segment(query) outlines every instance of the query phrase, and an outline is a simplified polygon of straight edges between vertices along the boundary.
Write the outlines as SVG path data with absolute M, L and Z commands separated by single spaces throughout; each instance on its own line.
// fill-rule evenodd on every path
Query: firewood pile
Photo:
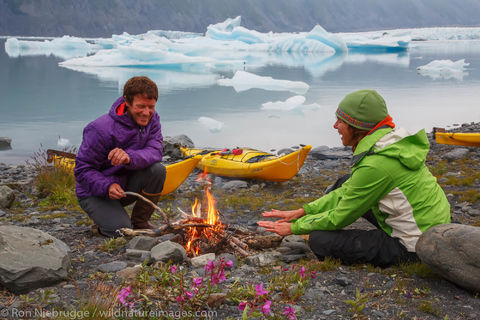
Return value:
M 213 252 L 217 254 L 225 252 L 236 253 L 245 257 L 263 250 L 278 247 L 283 237 L 275 234 L 269 235 L 260 235 L 242 226 L 231 224 L 224 224 L 218 220 L 215 224 L 207 223 L 207 220 L 189 215 L 182 211 L 182 219 L 178 221 L 171 223 L 165 213 L 158 207 L 147 199 L 136 193 L 132 192 L 125 192 L 125 194 L 137 196 L 148 202 L 154 207 L 156 211 L 160 212 L 165 220 L 165 224 L 156 229 L 136 229 L 122 228 L 117 231 L 120 235 L 127 237 L 133 237 L 141 235 L 147 236 L 156 237 L 172 233 L 176 235 L 174 241 L 179 243 L 186 247 L 187 253 L 191 256 Z

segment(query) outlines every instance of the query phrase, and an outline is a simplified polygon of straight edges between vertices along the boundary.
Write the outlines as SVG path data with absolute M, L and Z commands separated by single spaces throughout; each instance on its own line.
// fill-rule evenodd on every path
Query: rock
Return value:
M 467 155 L 469 152 L 470 151 L 466 148 L 456 148 L 458 149 L 454 149 L 451 151 L 446 153 L 444 156 L 448 161 L 460 160 L 467 156 Z
M 127 267 L 127 263 L 123 261 L 115 261 L 108 263 L 99 265 L 98 268 L 99 271 L 106 273 L 112 272 L 116 272 L 124 269 Z
M 68 278 L 68 270 L 70 266 L 70 248 L 62 241 L 42 231 L 28 227 L 22 227 L 10 225 L 0 226 L 0 283 L 9 290 L 16 294 L 25 293 L 35 289 L 59 283 Z
M 0 186 L 0 208 L 10 208 L 10 207 L 15 199 L 15 191 L 10 188 L 6 186 Z
M 211 308 L 216 308 L 220 306 L 225 302 L 226 298 L 226 294 L 224 293 L 213 293 L 211 294 L 210 294 L 207 300 L 207 305 Z
M 0 137 L 0 150 L 6 150 L 11 149 L 11 139 L 6 137 Z
M 480 216 L 480 209 L 476 209 L 470 208 L 467 212 L 469 215 L 474 217 L 476 216 Z
M 281 258 L 282 261 L 288 264 L 299 260 L 305 257 L 307 255 L 303 254 L 284 254 L 286 255 L 282 255 Z
M 305 243 L 305 239 L 302 236 L 298 235 L 287 235 L 289 236 L 285 236 L 282 240 L 282 245 L 284 245 L 284 243 L 290 242 L 296 242 Z
M 279 150 L 278 149 L 277 155 L 279 156 L 283 156 L 291 153 L 295 151 L 294 150 L 290 148 L 284 148 Z
M 237 260 L 235 256 L 233 254 L 229 253 L 221 253 L 216 259 L 217 263 L 221 258 L 223 258 L 225 262 L 232 261 L 233 264 L 232 267 L 230 267 L 226 266 L 226 269 L 232 268 L 233 269 L 237 267 Z
M 309 247 L 304 243 L 303 239 L 302 238 L 302 242 L 284 242 L 282 239 L 282 244 L 280 244 L 284 247 L 287 247 L 296 252 L 303 253 L 310 251 Z
M 335 283 L 343 287 L 345 287 L 350 284 L 350 281 L 345 277 L 339 277 L 335 279 Z
M 157 243 L 157 239 L 151 237 L 143 236 L 136 236 L 127 243 L 126 247 L 127 249 L 142 250 L 150 251 Z
M 421 235 L 416 245 L 416 250 L 418 255 L 422 261 L 433 270 L 450 281 L 466 289 L 480 292 L 480 248 L 478 245 L 480 242 L 480 228 L 476 227 L 458 224 L 444 224 L 435 226 L 431 228 Z
M 309 154 L 314 158 L 318 160 L 324 160 L 331 159 L 329 160 L 346 159 L 350 159 L 352 156 L 352 151 L 343 149 L 335 148 L 329 149 L 327 146 L 327 149 L 323 146 L 312 149 Z
M 169 241 L 165 241 L 157 245 L 151 249 L 151 258 L 156 261 L 168 262 L 170 259 L 174 263 L 182 263 L 187 257 L 185 249 L 179 244 L 174 242 Z
M 245 260 L 246 264 L 250 266 L 259 267 L 274 265 L 277 260 L 281 256 L 278 252 L 274 253 L 270 252 L 265 252 L 267 253 L 261 253 L 256 255 L 248 256 Z
M 163 144 L 163 154 L 169 156 L 173 158 L 182 158 L 182 154 L 180 150 L 180 146 L 187 147 L 187 148 L 191 148 L 195 147 L 193 142 L 188 136 L 184 135 L 176 135 L 178 136 L 170 137 L 171 136 L 164 137 Z
M 205 267 L 208 261 L 214 261 L 215 259 L 215 253 L 208 253 L 195 257 L 191 258 L 191 263 L 193 267 Z
M 247 188 L 248 186 L 247 182 L 242 180 L 232 180 L 225 183 L 220 187 L 225 190 L 231 191 L 243 188 Z
M 127 259 L 132 260 L 137 260 L 141 261 L 150 260 L 151 256 L 151 255 L 150 251 L 145 250 L 127 249 L 125 255 Z
M 135 265 L 137 266 L 128 267 L 121 270 L 116 273 L 117 276 L 123 279 L 134 279 L 137 274 L 141 272 L 142 268 L 142 266 L 140 265 Z

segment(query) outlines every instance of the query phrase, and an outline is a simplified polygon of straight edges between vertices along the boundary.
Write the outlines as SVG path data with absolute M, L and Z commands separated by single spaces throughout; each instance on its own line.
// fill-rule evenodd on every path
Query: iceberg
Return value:
M 268 102 L 262 104 L 262 108 L 260 109 L 267 110 L 272 110 L 289 111 L 294 109 L 300 106 L 305 102 L 306 98 L 303 96 L 296 95 L 284 101 Z
M 426 65 L 417 67 L 418 73 L 425 76 L 428 76 L 434 80 L 439 79 L 452 79 L 463 80 L 464 75 L 465 77 L 469 73 L 465 71 L 465 67 L 469 65 L 469 63 L 465 63 L 465 59 L 461 59 L 454 62 L 450 60 L 436 60 L 432 61 Z
M 199 117 L 198 120 L 202 126 L 203 126 L 209 130 L 210 132 L 215 133 L 221 131 L 224 125 L 224 123 L 222 122 L 209 117 L 201 116 L 203 117 Z
M 19 40 L 16 38 L 8 38 L 5 43 L 5 50 L 8 56 L 13 57 L 39 55 L 47 55 L 45 56 L 53 55 L 63 59 L 69 59 L 75 57 L 82 57 L 94 51 L 94 45 L 89 44 L 85 39 L 68 36 L 64 36 L 61 38 L 56 38 L 52 40 Z
M 289 91 L 294 92 L 298 94 L 303 94 L 308 91 L 309 85 L 304 82 L 298 81 L 294 81 L 273 79 L 272 77 L 259 76 L 245 71 L 237 71 L 231 79 L 221 79 L 217 80 L 217 84 L 221 86 L 232 86 L 236 92 L 240 92 L 255 88 L 266 90 L 277 91 Z

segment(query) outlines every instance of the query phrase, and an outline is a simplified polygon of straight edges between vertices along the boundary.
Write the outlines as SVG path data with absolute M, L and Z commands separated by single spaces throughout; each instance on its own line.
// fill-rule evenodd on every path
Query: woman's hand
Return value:
M 291 220 L 299 218 L 305 215 L 305 212 L 303 208 L 299 208 L 301 209 L 293 210 L 289 210 L 285 211 L 273 209 L 271 211 L 267 211 L 263 212 L 262 216 L 265 217 L 275 217 L 282 218 L 277 222 L 290 222 Z
M 260 227 L 264 227 L 267 231 L 276 233 L 280 235 L 281 236 L 286 236 L 292 234 L 291 229 L 291 223 L 287 222 L 275 221 L 258 221 L 257 223 Z

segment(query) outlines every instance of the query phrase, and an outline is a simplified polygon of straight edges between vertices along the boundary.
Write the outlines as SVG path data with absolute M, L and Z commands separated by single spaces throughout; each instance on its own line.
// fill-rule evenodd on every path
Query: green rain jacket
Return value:
M 436 179 L 429 171 L 425 164 L 426 157 L 429 150 L 429 142 L 423 129 L 413 136 L 403 129 L 382 128 L 363 138 L 358 144 L 352 159 L 353 164 L 350 178 L 339 188 L 316 200 L 303 206 L 306 214 L 301 218 L 292 220 L 291 230 L 295 234 L 307 234 L 314 230 L 338 230 L 350 225 L 371 208 L 381 228 L 390 236 L 396 238 L 411 252 L 415 252 L 415 246 L 420 235 L 434 225 L 450 223 L 450 206 L 444 192 L 437 183 Z

